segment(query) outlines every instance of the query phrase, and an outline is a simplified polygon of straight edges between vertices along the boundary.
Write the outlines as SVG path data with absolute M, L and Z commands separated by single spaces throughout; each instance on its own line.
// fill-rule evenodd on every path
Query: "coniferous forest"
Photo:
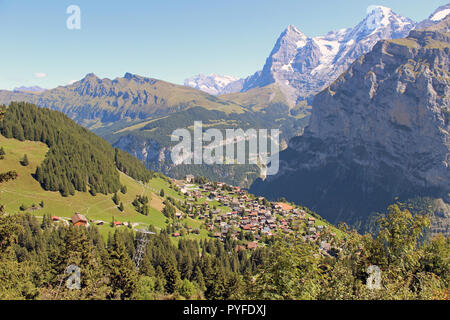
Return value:
M 62 113 L 46 109 L 42 109 L 27 103 L 18 103 L 12 102 L 8 108 L 2 107 L 4 111 L 3 119 L 0 123 L 0 133 L 7 138 L 15 138 L 21 141 L 27 140 L 43 142 L 48 146 L 49 150 L 44 161 L 36 170 L 35 177 L 45 190 L 58 191 L 64 196 L 73 195 L 75 191 L 89 191 L 94 194 L 99 193 L 107 194 L 117 192 L 120 187 L 118 169 L 132 177 L 146 183 L 152 175 L 141 162 L 127 153 L 113 148 L 103 139 L 77 124 Z
M 421 230 L 427 223 L 426 218 L 413 218 L 408 212 L 395 205 L 389 208 L 390 214 L 379 222 L 379 231 L 376 237 L 359 235 L 342 227 L 346 233 L 345 244 L 335 257 L 325 257 L 317 254 L 317 245 L 297 238 L 276 237 L 271 245 L 251 252 L 234 250 L 234 240 L 228 238 L 223 242 L 216 240 L 193 241 L 180 239 L 177 247 L 171 242 L 167 231 L 163 230 L 149 237 L 144 256 L 138 269 L 133 261 L 139 236 L 129 229 L 117 230 L 104 240 L 95 227 L 79 228 L 72 226 L 56 226 L 47 214 L 41 222 L 29 214 L 19 214 L 11 216 L 2 213 L 0 219 L 0 299 L 255 299 L 448 299 L 449 271 L 449 240 L 439 236 L 426 243 L 420 243 Z M 74 265 L 80 268 L 80 290 L 69 290 L 65 284 L 67 280 L 66 267 Z M 370 289 L 366 284 L 368 280 L 367 266 L 375 264 L 381 269 L 381 286 L 378 290 Z

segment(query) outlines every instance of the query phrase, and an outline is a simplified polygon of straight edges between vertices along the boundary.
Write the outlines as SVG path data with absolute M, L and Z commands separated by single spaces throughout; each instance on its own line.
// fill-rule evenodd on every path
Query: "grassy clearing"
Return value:
M 86 192 L 76 192 L 74 196 L 62 197 L 59 192 L 44 191 L 40 185 L 31 175 L 36 171 L 36 166 L 42 162 L 48 149 L 43 143 L 27 141 L 23 142 L 13 139 L 7 139 L 0 135 L 0 146 L 4 147 L 6 154 L 5 160 L 0 160 L 0 171 L 16 170 L 20 176 L 15 180 L 0 185 L 0 202 L 5 205 L 8 212 L 19 212 L 22 204 L 29 208 L 33 204 L 38 204 L 43 200 L 44 208 L 32 212 L 39 217 L 46 213 L 63 217 L 71 217 L 75 211 L 85 215 L 88 219 L 103 220 L 111 223 L 113 216 L 116 221 L 127 221 L 140 223 L 146 225 L 152 224 L 159 228 L 164 227 L 165 218 L 159 210 L 152 208 L 148 216 L 144 216 L 136 212 L 131 203 L 137 195 L 145 195 L 152 199 L 156 199 L 160 197 L 152 192 L 151 188 L 138 182 L 124 174 L 120 172 L 120 182 L 127 187 L 127 194 L 118 193 L 120 200 L 125 205 L 122 213 L 111 199 L 112 194 L 107 195 L 99 194 L 93 196 Z M 25 153 L 27 154 L 30 164 L 26 167 L 21 166 L 19 162 Z
M 420 48 L 420 46 L 414 39 L 410 38 L 401 38 L 399 39 L 393 39 L 389 40 L 389 42 L 404 46 L 406 46 L 409 48 Z
M 148 124 L 156 121 L 162 119 L 166 118 L 169 116 L 166 116 L 157 118 L 154 119 L 146 120 L 137 124 L 129 126 L 114 132 L 114 134 L 121 133 L 127 131 L 132 131 L 140 129 L 144 127 Z
M 186 200 L 185 199 L 184 195 L 181 195 L 177 192 L 171 188 L 170 189 L 169 183 L 162 178 L 158 177 L 159 178 L 154 178 L 149 181 L 148 185 L 150 190 L 155 193 L 159 195 L 159 194 L 162 188 L 164 191 L 165 197 L 169 196 L 179 201 L 184 200 Z
M 138 223 L 140 228 L 145 228 L 152 224 L 158 230 L 166 227 L 167 218 L 162 214 L 163 200 L 159 195 L 160 190 L 164 189 L 166 196 L 170 196 L 178 200 L 184 200 L 184 196 L 180 196 L 177 192 L 170 188 L 169 183 L 161 178 L 154 178 L 147 184 L 143 184 L 120 172 L 120 182 L 128 188 L 126 194 L 118 193 L 120 200 L 125 205 L 122 213 L 112 201 L 112 194 L 107 195 L 99 194 L 94 196 L 86 192 L 76 192 L 74 196 L 64 197 L 58 192 L 44 191 L 32 175 L 38 166 L 44 159 L 49 147 L 39 142 L 26 141 L 22 142 L 15 139 L 7 139 L 0 134 L 0 147 L 3 147 L 6 153 L 5 159 L 0 160 L 0 171 L 4 172 L 15 169 L 19 175 L 17 179 L 0 185 L 0 203 L 4 204 L 8 213 L 15 213 L 20 212 L 20 206 L 24 205 L 28 208 L 35 204 L 38 208 L 40 201 L 44 202 L 43 208 L 29 212 L 39 218 L 46 214 L 69 218 L 76 212 L 83 214 L 89 219 L 106 221 L 104 225 L 98 227 L 101 234 L 107 238 L 108 233 L 115 231 L 109 224 L 114 221 Z M 150 200 L 150 208 L 149 215 L 145 216 L 137 212 L 131 204 L 137 195 L 149 196 Z M 201 222 L 188 218 L 180 222 L 194 228 L 200 228 Z M 192 239 L 207 238 L 207 232 L 202 229 L 199 235 L 189 234 L 184 238 Z M 29 165 L 25 167 L 19 164 L 25 153 L 29 160 Z M 173 238 L 174 243 L 178 243 L 178 238 Z

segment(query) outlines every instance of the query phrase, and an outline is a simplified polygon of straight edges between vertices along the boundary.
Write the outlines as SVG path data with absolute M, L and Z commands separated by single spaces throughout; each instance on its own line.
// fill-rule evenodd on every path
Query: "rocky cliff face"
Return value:
M 135 136 L 130 134 L 120 137 L 113 145 L 114 147 L 119 148 L 128 152 L 144 163 L 149 168 L 154 170 L 161 171 L 164 164 L 170 160 L 170 151 L 168 147 L 162 145 L 158 142 L 152 139 Z
M 312 119 L 303 136 L 291 139 L 288 150 L 281 153 L 280 172 L 263 183 L 255 183 L 252 191 L 275 197 L 285 194 L 287 198 L 313 207 L 323 216 L 334 222 L 341 220 L 350 221 L 362 220 L 373 211 L 381 211 L 398 197 L 404 199 L 419 196 L 429 196 L 449 202 L 450 182 L 450 121 L 449 62 L 450 40 L 448 31 L 449 19 L 425 31 L 412 31 L 407 38 L 377 42 L 371 52 L 361 57 L 331 85 L 314 98 Z

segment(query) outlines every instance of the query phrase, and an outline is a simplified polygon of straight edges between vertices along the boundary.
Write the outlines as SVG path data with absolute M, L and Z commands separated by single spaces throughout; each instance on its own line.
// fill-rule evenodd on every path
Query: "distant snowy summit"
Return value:
M 290 104 L 294 105 L 300 101 L 319 92 L 335 80 L 360 56 L 369 52 L 379 40 L 402 38 L 407 36 L 418 24 L 410 19 L 394 12 L 389 8 L 382 6 L 368 6 L 366 15 L 362 21 L 352 28 L 346 28 L 330 32 L 325 35 L 311 38 L 300 31 L 296 26 L 290 25 L 282 32 L 265 63 L 263 69 L 244 79 L 236 79 L 232 81 L 233 77 L 224 77 L 216 75 L 208 76 L 196 76 L 185 81 L 186 85 L 214 94 L 221 94 L 235 92 L 242 92 L 276 83 Z M 439 8 L 428 18 L 428 24 L 436 23 L 443 19 L 450 8 L 446 5 Z M 227 79 L 226 85 L 223 78 Z
M 185 80 L 183 85 L 188 86 L 204 91 L 212 95 L 216 95 L 225 93 L 236 92 L 232 90 L 234 89 L 229 89 L 232 91 L 227 92 L 227 86 L 232 83 L 240 80 L 238 78 L 231 76 L 224 76 L 213 74 L 209 75 L 199 74 Z
M 428 18 L 417 24 L 416 29 L 420 29 L 428 27 L 438 23 L 443 20 L 446 16 L 450 14 L 450 4 L 446 4 L 446 5 L 441 6 L 434 11 Z
M 47 90 L 38 86 L 29 86 L 31 87 L 22 86 L 20 87 L 17 87 L 12 90 L 15 92 L 26 92 L 39 93 Z
M 433 21 L 440 21 L 447 17 L 446 16 L 450 14 L 450 4 L 448 4 L 438 8 L 432 15 L 429 19 Z

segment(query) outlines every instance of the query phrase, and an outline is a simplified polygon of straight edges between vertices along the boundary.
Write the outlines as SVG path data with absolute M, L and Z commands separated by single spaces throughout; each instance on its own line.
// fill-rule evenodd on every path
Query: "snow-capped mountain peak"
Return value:
M 377 34 L 377 38 L 381 39 L 396 38 L 406 36 L 410 30 L 414 27 L 415 23 L 410 19 L 395 13 L 389 8 L 382 6 L 369 6 L 367 9 L 367 14 L 363 20 L 356 26 L 352 30 L 347 36 L 357 41 L 359 41 L 364 38 L 372 35 Z
M 264 86 L 276 82 L 290 103 L 294 105 L 301 99 L 316 93 L 333 81 L 344 71 L 360 56 L 370 51 L 377 41 L 384 39 L 406 37 L 415 24 L 412 20 L 397 14 L 389 8 L 382 6 L 369 6 L 367 14 L 359 24 L 352 28 L 346 28 L 330 32 L 323 36 L 310 38 L 304 34 L 297 28 L 291 25 L 286 28 L 278 39 L 263 69 L 259 74 L 252 76 L 252 81 L 244 82 L 243 92 L 257 86 Z
M 440 10 L 439 9 L 435 12 L 434 13 L 430 18 L 430 20 L 435 21 L 439 21 L 443 20 L 446 16 L 450 14 L 450 5 L 447 5 Z
M 297 48 L 303 47 L 305 45 L 308 38 L 305 34 L 300 31 L 297 27 L 293 25 L 289 25 L 280 36 L 278 41 L 282 41 L 286 43 L 290 43 L 294 44 Z
M 290 104 L 294 105 L 300 101 L 317 93 L 335 80 L 359 57 L 372 50 L 373 46 L 380 40 L 402 38 L 407 36 L 412 29 L 425 27 L 436 23 L 450 13 L 450 3 L 438 8 L 427 20 L 418 24 L 410 19 L 394 12 L 391 8 L 378 5 L 369 6 L 363 19 L 354 27 L 331 31 L 323 36 L 309 37 L 302 32 L 295 25 L 288 25 L 278 38 L 263 68 L 247 78 L 228 83 L 225 87 L 220 83 L 207 85 L 188 78 L 185 83 L 201 90 L 215 94 L 243 91 L 247 91 L 253 88 L 266 86 L 273 83 L 277 84 Z M 221 76 L 214 76 L 209 81 L 218 81 Z
M 19 87 L 17 87 L 12 90 L 15 92 L 30 92 L 39 93 L 47 90 L 47 89 L 39 87 L 40 86 L 31 86 L 29 87 L 23 86 Z
M 290 32 L 294 33 L 301 34 L 303 33 L 295 26 L 291 24 L 292 25 L 287 25 L 289 26 L 285 29 L 286 33 L 292 33 Z
M 368 10 L 368 14 L 366 17 L 365 22 L 367 27 L 371 30 L 375 29 L 379 27 L 385 26 L 389 24 L 389 18 L 392 14 L 392 10 L 389 8 L 382 6 L 369 6 L 367 12 Z
M 450 15 L 450 4 L 446 4 L 437 8 L 428 18 L 422 21 L 416 25 L 416 29 L 421 29 L 426 28 L 438 23 L 444 19 L 449 13 Z
M 446 8 L 434 13 L 430 20 L 435 21 L 440 21 L 444 19 L 444 18 L 450 14 L 450 8 Z
M 240 79 L 232 76 L 224 75 L 225 76 L 214 74 L 209 75 L 199 74 L 187 79 L 185 79 L 184 84 L 185 86 L 189 86 L 203 91 L 213 95 L 217 95 L 222 93 L 225 88 L 230 84 L 234 82 L 239 81 Z

